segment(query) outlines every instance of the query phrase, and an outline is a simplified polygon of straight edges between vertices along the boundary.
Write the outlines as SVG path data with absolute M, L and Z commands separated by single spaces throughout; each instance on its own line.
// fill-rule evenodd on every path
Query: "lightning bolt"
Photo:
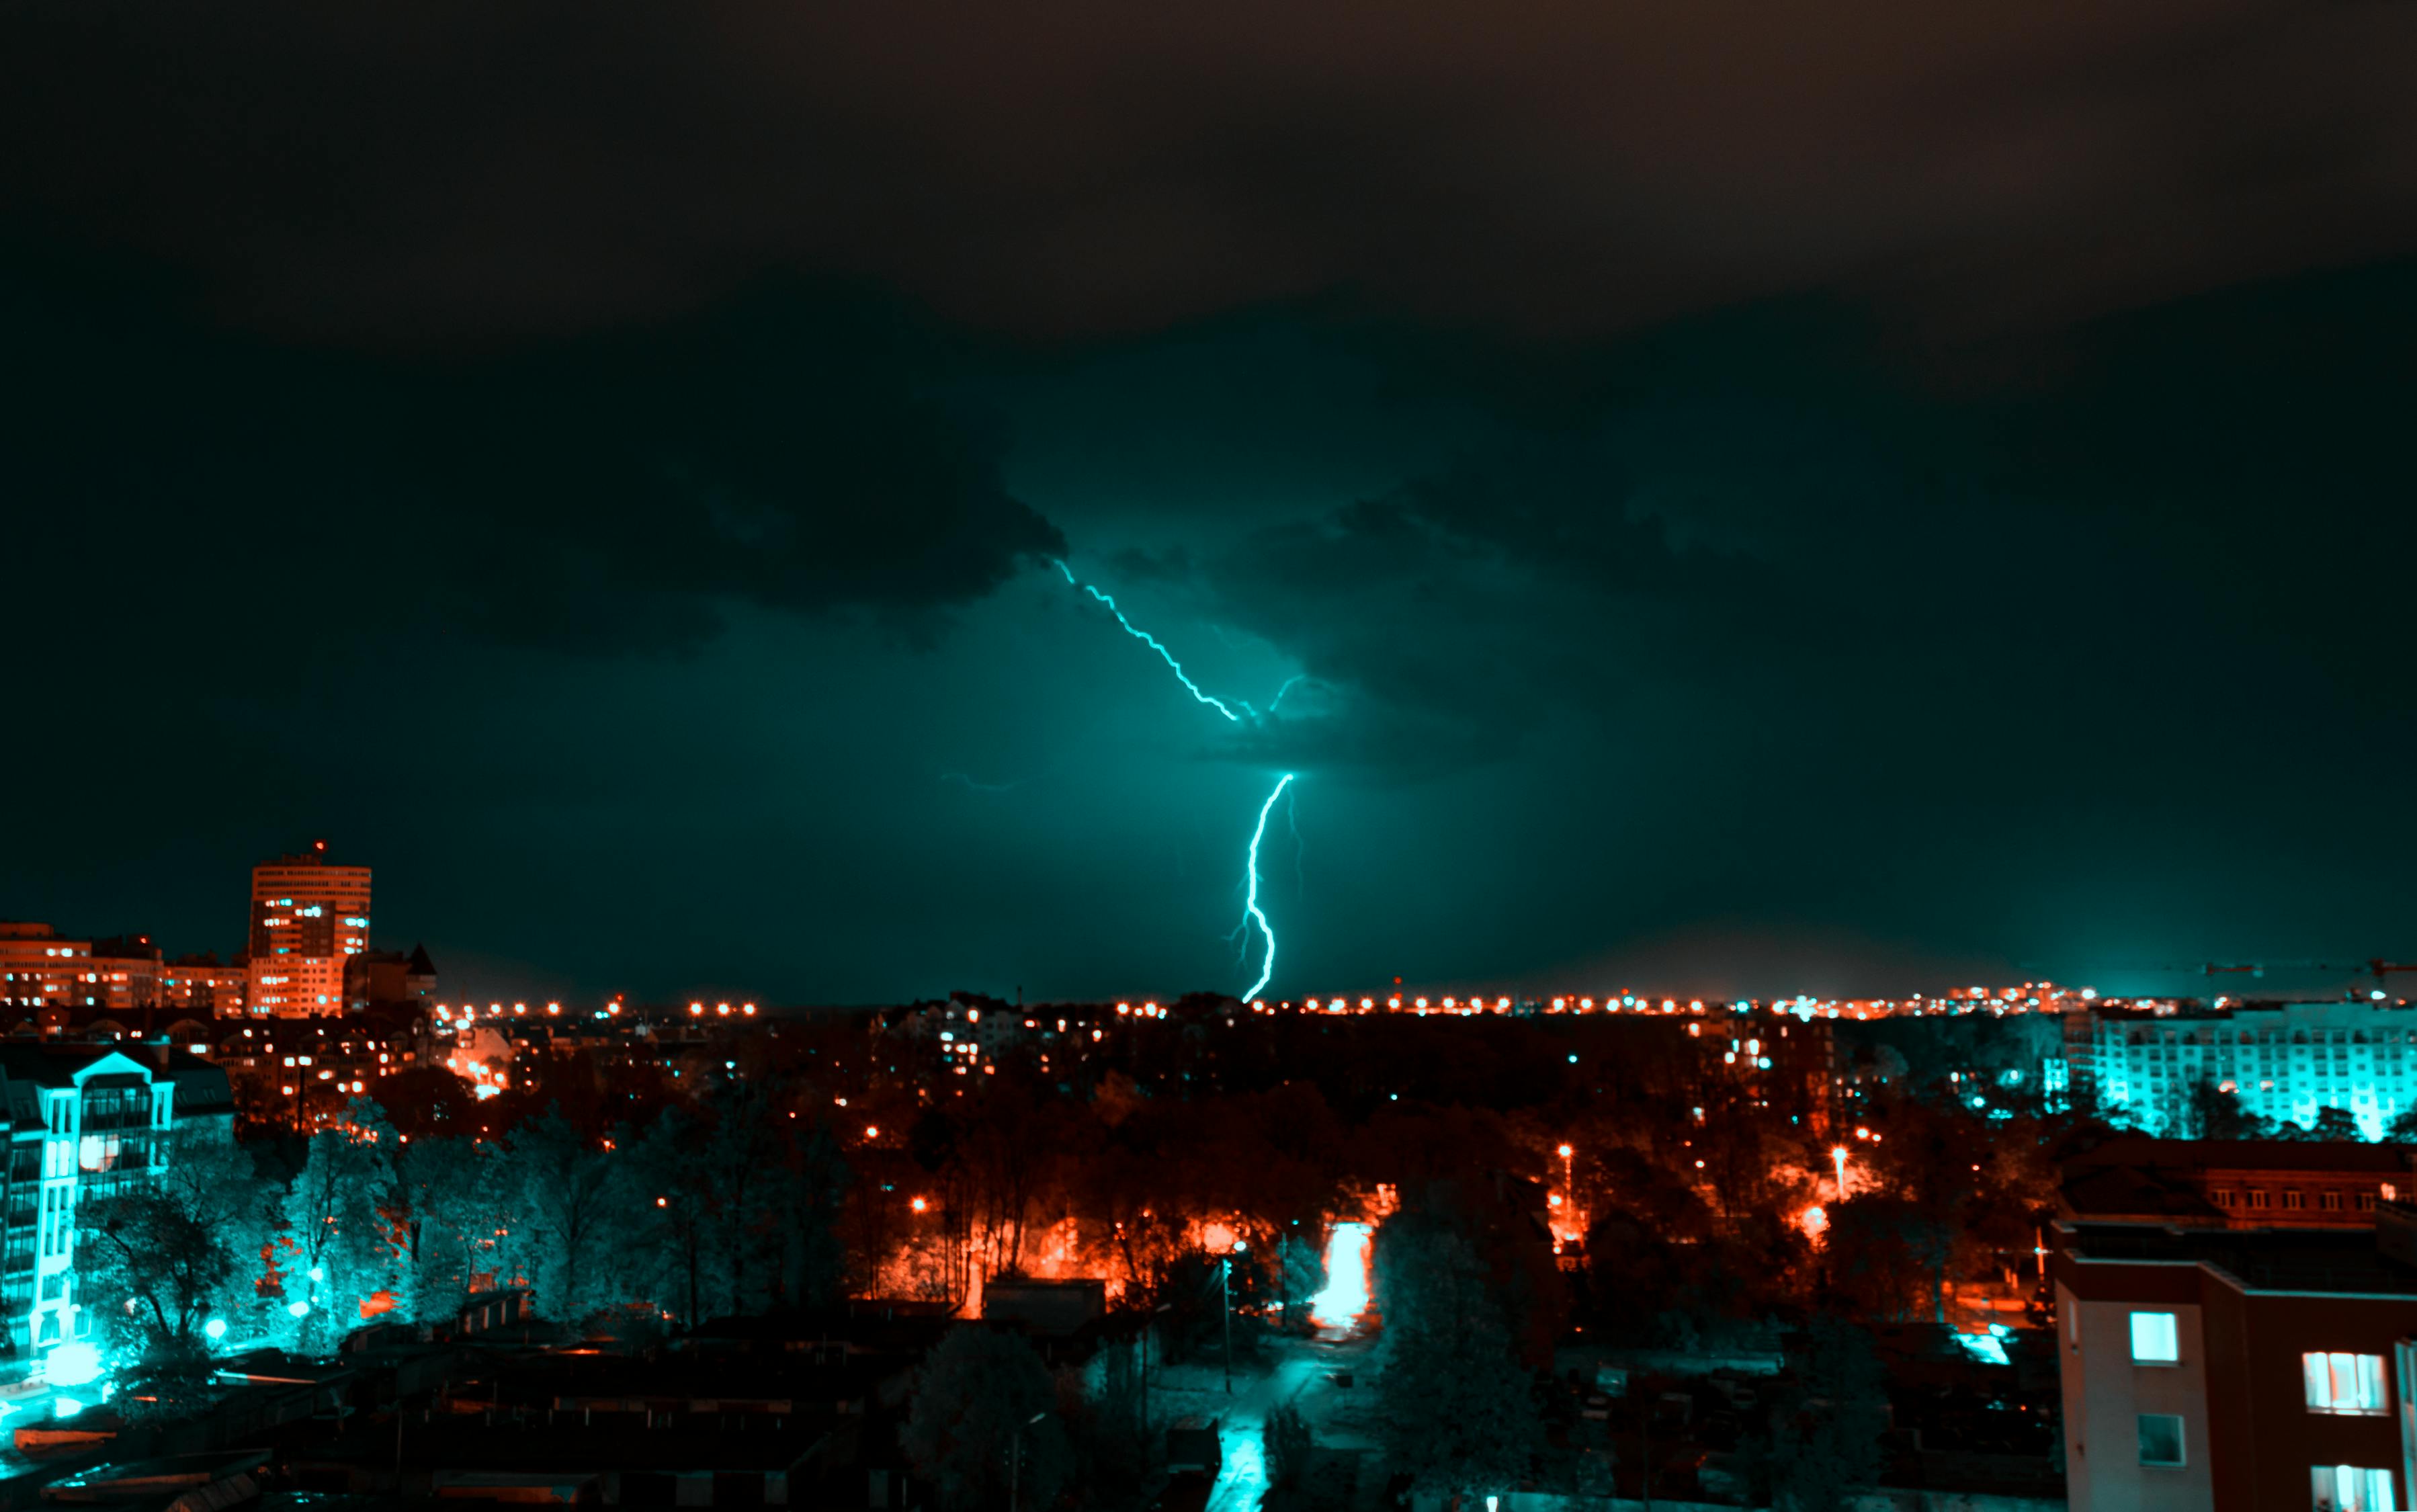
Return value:
M 1254 925 L 1268 945 L 1259 976 L 1243 997 L 1244 1000 L 1254 1000 L 1271 980 L 1278 942 L 1258 899 L 1260 882 L 1258 856 L 1269 814 L 1295 778 L 1295 773 L 1285 772 L 1261 806 L 1248 848 L 1244 916 L 1235 934 L 1242 939 L 1243 960 L 1247 961 L 1248 931 Z M 1126 633 L 1154 649 L 1194 700 L 1218 711 L 1231 723 L 1244 723 L 1244 716 L 1197 685 L 1168 649 L 1154 636 L 1132 623 L 1108 593 L 1077 578 L 1064 559 L 1051 559 L 1070 586 L 1080 589 L 1107 608 Z M 1287 679 L 1269 704 L 1268 713 L 1272 714 L 1286 694 L 1307 678 L 1305 674 Z M 1249 703 L 1240 703 L 1253 724 L 1262 717 Z
M 1127 633 L 1153 649 L 1171 669 L 1178 680 L 1195 700 L 1217 710 L 1231 722 L 1241 723 L 1243 718 L 1224 701 L 1205 692 L 1190 677 L 1168 649 L 1154 636 L 1132 624 L 1119 608 L 1112 597 L 1095 586 L 1079 581 L 1063 559 L 1052 559 L 1071 586 L 1079 588 L 1105 606 Z
M 1245 1002 L 1254 1000 L 1272 977 L 1278 941 L 1258 902 L 1259 881 L 1258 854 L 1268 819 L 1278 798 L 1284 794 L 1294 779 L 1294 773 L 1284 773 L 1263 803 L 1249 844 L 1247 867 L 1248 888 L 1245 904 L 1246 923 L 1254 924 L 1266 939 L 1267 947 L 1259 977 L 1242 996 Z

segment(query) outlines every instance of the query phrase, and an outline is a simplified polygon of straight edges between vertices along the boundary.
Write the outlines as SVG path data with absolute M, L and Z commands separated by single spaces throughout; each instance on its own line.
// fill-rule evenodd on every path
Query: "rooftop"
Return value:
M 2197 1263 L 2243 1291 L 2304 1291 L 2386 1295 L 2417 1299 L 2417 1268 L 2385 1257 L 2370 1230 L 2154 1229 L 2130 1225 L 2104 1225 L 2086 1222 L 2060 1225 L 2064 1249 L 2082 1260 Z
M 2335 1140 L 2328 1141 L 2265 1139 L 2205 1140 L 2165 1139 L 2142 1136 L 2118 1137 L 2062 1162 L 2069 1177 L 2090 1168 L 2126 1167 L 2140 1170 L 2240 1170 L 2395 1174 L 2409 1172 L 2417 1162 L 2417 1150 L 2408 1146 Z

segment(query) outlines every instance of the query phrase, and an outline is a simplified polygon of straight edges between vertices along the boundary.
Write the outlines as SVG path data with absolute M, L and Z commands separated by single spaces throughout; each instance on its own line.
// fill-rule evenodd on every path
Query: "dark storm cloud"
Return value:
M 1980 321 L 2106 306 L 2405 246 L 2417 227 L 2417 9 L 2242 0 L 1786 8 L 1729 3 L 1276 6 L 865 7 L 419 4 L 324 7 L 272 0 L 244 7 L 13 6 L 0 78 L 0 199 L 50 229 L 198 267 L 216 310 L 289 332 L 426 343 L 575 328 L 694 308 L 774 267 L 873 274 L 983 325 L 1039 334 L 1127 330 L 1275 298 L 1335 293 L 1442 322 L 1500 322 L 1563 336 L 1750 295 L 1847 283 L 1892 291 Z
M 71 616 L 96 590 L 158 617 L 186 617 L 204 639 L 275 625 L 298 607 L 281 585 L 336 584 L 340 602 L 304 638 L 322 651 L 380 631 L 453 626 L 506 640 L 602 652 L 688 648 L 718 633 L 724 605 L 742 603 L 796 614 L 861 613 L 920 636 L 937 614 L 983 596 L 1032 557 L 1064 550 L 1057 530 L 1002 486 L 993 426 L 923 396 L 913 330 L 875 302 L 786 288 L 660 329 L 539 343 L 479 359 L 360 358 L 239 336 L 168 317 L 156 306 L 20 269 L 0 287 L 22 385 L 0 421 L 0 468 L 23 512 L 26 558 L 78 562 L 98 573 L 39 576 L 51 616 Z
M 1561 392 L 1590 395 L 1436 474 L 1315 515 L 1257 527 L 1221 551 L 1128 558 L 1125 568 L 1183 586 L 1202 618 L 1264 636 L 1315 680 L 1230 749 L 1268 764 L 1400 778 L 1516 759 L 1543 727 L 1629 726 L 1680 739 L 1691 725 L 1759 724 L 1800 731 L 1816 746 L 1787 762 L 1785 790 L 1874 803 L 1873 776 L 1907 803 L 1962 786 L 2009 802 L 2166 803 L 2240 789 L 2246 751 L 2196 752 L 2154 779 L 2129 763 L 2041 766 L 2000 745 L 1940 765 L 1901 743 L 1841 759 L 1835 747 L 1882 731 L 1981 728 L 2014 714 L 2091 733 L 2197 727 L 2213 710 L 2255 708 L 2336 732 L 2326 761 L 2371 760 L 2405 731 L 2405 717 L 2353 689 L 2383 683 L 2413 638 L 2395 596 L 2360 589 L 2356 564 L 2417 549 L 2396 416 L 2417 397 L 2402 351 L 2417 335 L 2417 267 L 2402 265 L 2253 288 L 2091 322 L 1980 359 L 1999 380 L 1982 384 L 1892 349 L 1881 328 L 1817 309 L 1756 307 L 1679 323 L 1560 369 Z

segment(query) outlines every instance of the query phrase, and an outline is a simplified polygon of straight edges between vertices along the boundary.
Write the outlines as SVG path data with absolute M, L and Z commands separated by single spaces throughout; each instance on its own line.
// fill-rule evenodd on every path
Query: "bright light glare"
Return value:
M 1326 1251 L 1327 1285 L 1311 1302 L 1312 1321 L 1322 1326 L 1349 1326 L 1369 1306 L 1368 1275 L 1371 1232 L 1368 1224 L 1349 1222 L 1334 1224 Z
M 307 1316 L 311 1310 L 310 1305 L 305 1301 L 298 1300 L 288 1304 L 287 1308 L 289 1315 L 297 1319 Z
M 227 1332 L 227 1325 L 223 1319 L 212 1318 L 205 1323 L 203 1329 L 205 1337 L 214 1342 L 223 1339 Z
M 91 1343 L 79 1341 L 62 1344 L 52 1351 L 45 1360 L 44 1375 L 53 1385 L 81 1385 L 97 1380 L 102 1371 L 102 1361 L 98 1348 Z

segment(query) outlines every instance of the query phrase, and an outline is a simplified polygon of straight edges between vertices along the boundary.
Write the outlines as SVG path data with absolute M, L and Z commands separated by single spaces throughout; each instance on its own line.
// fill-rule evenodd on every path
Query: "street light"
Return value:
M 1846 1169 L 1848 1153 L 1847 1148 L 1842 1144 L 1833 1147 L 1831 1153 L 1836 1174 L 1838 1199 L 1842 1203 L 1846 1199 Z
M 1230 1278 L 1232 1255 L 1247 1250 L 1247 1244 L 1224 1223 L 1211 1223 L 1205 1229 L 1203 1236 L 1210 1249 L 1220 1257 L 1221 1322 L 1223 1337 L 1224 1389 L 1227 1395 L 1231 1395 L 1231 1322 Z

